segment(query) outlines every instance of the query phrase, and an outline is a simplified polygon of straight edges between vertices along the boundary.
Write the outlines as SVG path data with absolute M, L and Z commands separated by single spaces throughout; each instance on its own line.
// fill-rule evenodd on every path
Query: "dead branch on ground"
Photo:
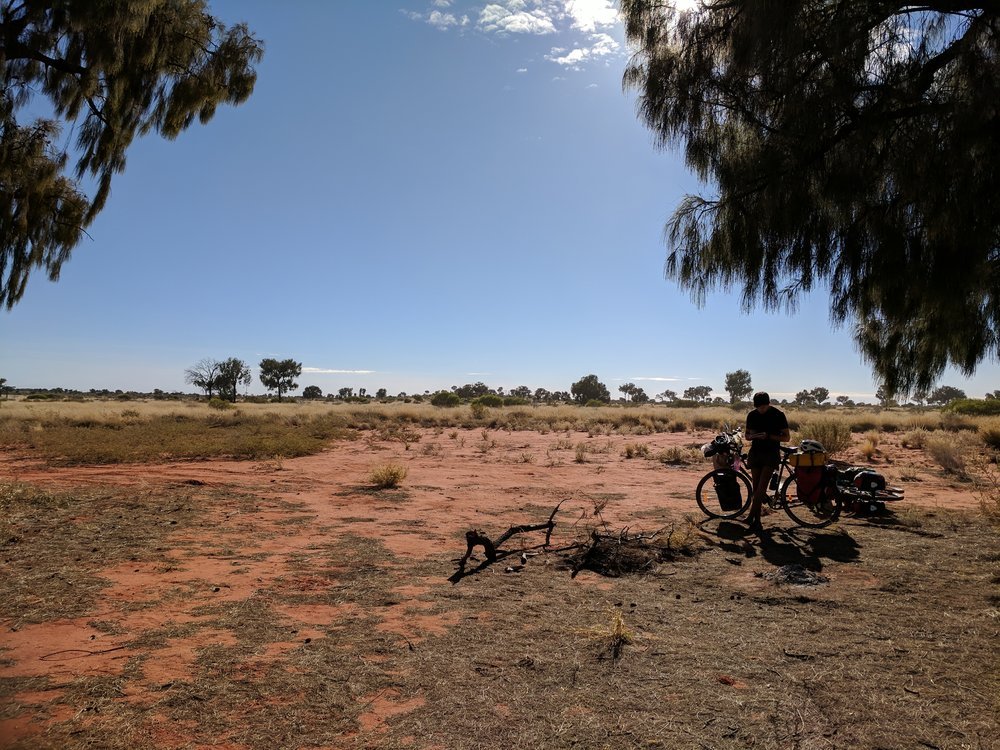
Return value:
M 547 521 L 539 524 L 523 524 L 512 526 L 494 541 L 480 529 L 473 529 L 466 532 L 467 550 L 459 561 L 457 571 L 448 579 L 455 583 L 466 575 L 476 572 L 497 561 L 515 552 L 515 550 L 500 550 L 501 545 L 515 535 L 544 530 L 546 531 L 544 542 L 539 546 L 543 549 L 547 549 L 550 545 L 552 532 L 555 526 L 555 517 L 561 506 L 563 501 L 559 502 L 552 511 Z M 474 570 L 466 572 L 465 567 L 476 546 L 482 546 L 487 559 Z
M 592 528 L 588 540 L 579 539 L 557 549 L 551 548 L 551 538 L 555 523 L 555 517 L 561 506 L 561 501 L 553 510 L 546 522 L 537 524 L 522 524 L 513 526 L 494 540 L 478 528 L 466 532 L 467 549 L 449 580 L 455 584 L 464 577 L 478 572 L 509 555 L 520 552 L 522 566 L 526 561 L 526 550 L 540 549 L 548 553 L 561 553 L 563 565 L 571 570 L 571 577 L 576 577 L 584 568 L 605 576 L 614 577 L 630 574 L 651 572 L 662 562 L 695 553 L 698 536 L 688 527 L 677 528 L 676 524 L 648 533 L 631 533 L 627 526 L 617 533 Z M 539 546 L 511 550 L 501 549 L 501 545 L 517 534 L 546 530 L 544 542 Z M 475 568 L 467 571 L 465 567 L 476 547 L 482 546 L 486 559 Z

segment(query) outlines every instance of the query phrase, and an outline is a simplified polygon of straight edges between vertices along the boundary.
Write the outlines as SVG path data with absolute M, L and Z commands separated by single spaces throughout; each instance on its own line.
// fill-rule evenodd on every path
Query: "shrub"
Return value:
M 934 434 L 926 441 L 926 451 L 946 472 L 964 475 L 966 464 L 964 451 L 956 438 L 948 435 Z
M 233 404 L 226 400 L 213 396 L 208 403 L 209 408 L 222 411 L 233 408 Z
M 527 399 L 520 397 L 511 396 L 507 396 L 502 399 L 503 406 L 522 406 L 527 405 L 530 403 Z
M 694 452 L 679 447 L 673 446 L 664 449 L 657 454 L 656 458 L 662 463 L 670 465 L 679 465 L 692 463 L 691 457 Z M 697 454 L 700 459 L 701 455 L 699 450 Z
M 504 399 L 496 394 L 485 394 L 474 400 L 473 404 L 478 404 L 483 407 L 498 408 L 504 406 Z
M 956 432 L 965 430 L 970 431 L 976 431 L 978 428 L 976 424 L 964 418 L 959 413 L 953 412 L 942 412 L 941 419 L 941 424 L 942 428 L 949 431 Z
M 470 406 L 472 415 L 474 419 L 479 420 L 483 419 L 486 415 L 487 409 L 483 404 L 477 401 L 473 401 Z
M 575 448 L 575 459 L 574 459 L 576 463 L 585 463 L 586 461 L 587 446 L 583 443 L 578 443 Z
M 906 448 L 917 449 L 921 449 L 925 447 L 928 435 L 928 431 L 922 428 L 918 428 L 909 431 L 904 434 L 901 440 L 901 445 Z
M 622 454 L 627 460 L 635 457 L 648 457 L 650 453 L 649 445 L 642 443 L 626 443 L 623 447 Z
M 1000 415 L 1000 399 L 956 399 L 947 404 L 942 411 L 949 412 L 958 414 L 980 416 L 995 416 Z
M 990 427 L 981 431 L 980 434 L 985 445 L 995 451 L 1000 451 L 1000 427 Z
M 606 405 L 605 403 L 597 399 L 590 399 L 583 405 L 586 407 L 601 407 Z
M 798 440 L 805 439 L 811 439 L 819 441 L 824 447 L 827 453 L 833 455 L 846 450 L 851 444 L 851 427 L 839 420 L 826 419 L 802 424 L 796 436 Z
M 391 463 L 375 467 L 371 471 L 369 475 L 369 482 L 378 489 L 389 489 L 397 487 L 402 480 L 407 476 L 407 469 L 400 465 Z
M 1000 527 L 1000 471 L 995 464 L 986 463 L 983 467 L 983 477 L 977 481 L 976 493 L 979 497 L 982 510 L 987 520 L 995 526 Z
M 439 391 L 431 397 L 431 403 L 433 406 L 444 407 L 453 407 L 458 406 L 461 402 L 461 398 L 455 393 L 447 391 Z

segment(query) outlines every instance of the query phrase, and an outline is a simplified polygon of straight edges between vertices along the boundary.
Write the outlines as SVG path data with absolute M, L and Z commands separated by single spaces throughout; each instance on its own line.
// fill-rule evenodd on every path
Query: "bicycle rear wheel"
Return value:
M 830 498 L 823 491 L 821 499 L 809 501 L 800 496 L 794 472 L 785 482 L 781 489 L 779 501 L 788 516 L 799 525 L 814 528 L 822 528 L 836 521 L 842 511 L 842 500 L 838 491 Z
M 708 517 L 730 519 L 738 517 L 749 508 L 752 498 L 752 485 L 749 477 L 742 472 L 727 468 L 709 472 L 700 481 L 696 489 L 696 500 L 699 507 Z

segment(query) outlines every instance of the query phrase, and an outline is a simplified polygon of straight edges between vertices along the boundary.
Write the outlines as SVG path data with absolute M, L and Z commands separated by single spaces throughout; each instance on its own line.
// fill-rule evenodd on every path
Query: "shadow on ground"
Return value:
M 789 529 L 769 527 L 754 532 L 741 522 L 722 520 L 713 531 L 711 520 L 706 520 L 699 525 L 709 542 L 727 552 L 751 558 L 759 555 L 775 566 L 799 565 L 808 570 L 821 572 L 825 561 L 850 562 L 858 559 L 860 551 L 859 543 L 843 528 L 818 530 L 796 527 Z

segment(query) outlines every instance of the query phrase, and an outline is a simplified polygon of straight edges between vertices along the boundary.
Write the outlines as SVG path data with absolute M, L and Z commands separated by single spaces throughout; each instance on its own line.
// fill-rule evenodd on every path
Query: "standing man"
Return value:
M 786 417 L 784 413 L 770 404 L 769 395 L 765 392 L 756 392 L 753 397 L 754 410 L 749 413 L 746 419 L 745 436 L 751 443 L 748 462 L 751 470 L 753 485 L 753 495 L 750 512 L 746 520 L 753 529 L 761 528 L 762 501 L 766 494 L 770 477 L 780 464 L 780 443 L 790 440 L 790 434 Z

